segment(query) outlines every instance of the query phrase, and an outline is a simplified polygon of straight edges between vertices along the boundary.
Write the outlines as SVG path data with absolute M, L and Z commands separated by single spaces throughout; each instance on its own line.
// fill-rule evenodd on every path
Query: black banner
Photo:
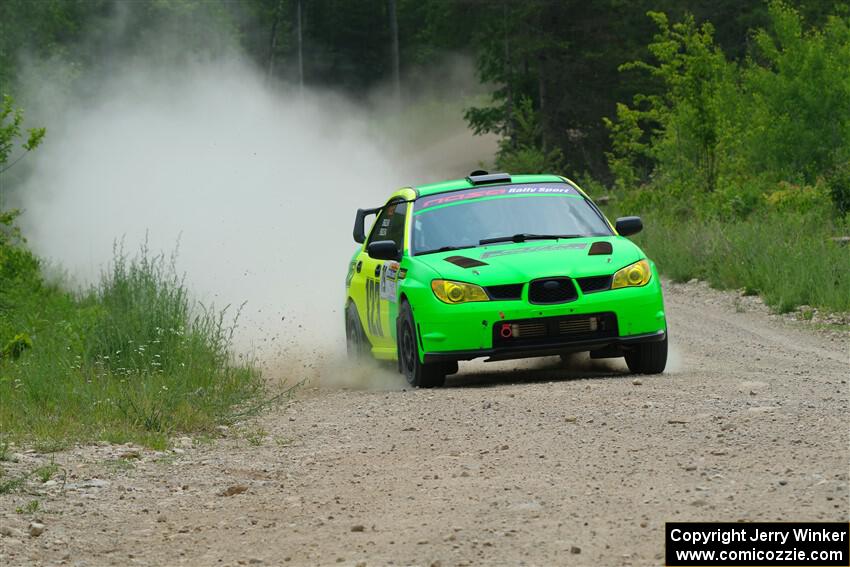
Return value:
M 833 522 L 765 523 L 691 523 L 671 522 L 666 524 L 665 536 L 666 566 L 672 567 L 730 566 L 747 567 L 801 566 L 806 567 L 850 567 L 850 524 Z

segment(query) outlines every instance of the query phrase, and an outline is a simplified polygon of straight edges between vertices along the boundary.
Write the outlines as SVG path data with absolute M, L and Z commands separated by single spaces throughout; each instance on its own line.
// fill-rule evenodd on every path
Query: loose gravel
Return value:
M 443 390 L 408 390 L 398 378 L 380 379 L 381 389 L 359 390 L 307 387 L 299 397 L 260 417 L 232 427 L 221 427 L 214 438 L 178 438 L 168 452 L 104 444 L 48 454 L 15 447 L 0 483 L 54 461 L 59 471 L 46 483 L 34 477 L 0 499 L 0 565 L 230 565 L 663 565 L 664 521 L 847 521 L 850 516 L 848 495 L 850 334 L 839 326 L 830 330 L 770 313 L 757 298 L 714 291 L 699 283 L 665 284 L 672 345 L 669 372 L 658 376 L 631 376 L 621 361 L 575 360 L 565 366 L 558 360 L 466 364 Z

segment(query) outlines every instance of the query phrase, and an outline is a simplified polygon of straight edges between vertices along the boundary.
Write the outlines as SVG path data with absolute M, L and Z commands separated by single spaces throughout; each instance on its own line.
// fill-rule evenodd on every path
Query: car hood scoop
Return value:
M 458 266 L 462 268 L 470 268 L 488 265 L 487 263 L 479 260 L 463 256 L 456 256 L 445 257 L 444 260 Z
M 591 246 L 588 255 L 611 255 L 613 251 L 613 247 L 611 243 L 607 241 L 595 241 Z

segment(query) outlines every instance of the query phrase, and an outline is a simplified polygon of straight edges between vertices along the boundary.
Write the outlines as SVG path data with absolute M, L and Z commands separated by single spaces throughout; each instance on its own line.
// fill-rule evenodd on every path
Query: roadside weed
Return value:
M 17 507 L 15 511 L 18 514 L 34 514 L 43 508 L 38 500 L 31 500 L 25 505 L 21 507 Z
M 175 258 L 152 254 L 144 247 L 131 259 L 118 246 L 112 264 L 95 286 L 74 294 L 44 282 L 37 267 L 7 282 L 0 273 L 0 306 L 9 306 L 0 322 L 0 339 L 23 332 L 32 338 L 32 345 L 16 359 L 0 360 L 0 432 L 0 459 L 7 458 L 9 441 L 32 444 L 39 453 L 53 452 L 78 441 L 132 442 L 155 449 L 165 449 L 175 432 L 212 433 L 216 425 L 228 421 L 237 408 L 252 407 L 263 394 L 260 374 L 251 361 L 239 361 L 231 355 L 232 335 L 239 310 L 217 309 L 192 301 L 182 277 L 176 273 Z

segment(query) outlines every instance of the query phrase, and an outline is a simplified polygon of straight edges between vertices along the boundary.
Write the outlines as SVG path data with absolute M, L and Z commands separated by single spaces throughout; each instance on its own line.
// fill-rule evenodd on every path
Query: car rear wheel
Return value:
M 363 329 L 354 303 L 353 302 L 348 305 L 346 312 L 346 344 L 348 357 L 351 359 L 364 359 L 371 351 L 371 347 Z
M 659 374 L 663 372 L 666 366 L 668 347 L 668 340 L 666 334 L 662 341 L 641 344 L 625 354 L 625 360 L 629 369 L 632 373 L 647 374 Z
M 415 387 L 430 388 L 444 385 L 446 374 L 452 369 L 451 365 L 441 364 L 425 364 L 420 361 L 418 344 L 416 332 L 416 327 L 410 305 L 405 301 L 401 305 L 397 338 L 398 353 L 400 370 L 405 376 L 409 384 Z M 453 369 L 456 371 L 456 362 Z

